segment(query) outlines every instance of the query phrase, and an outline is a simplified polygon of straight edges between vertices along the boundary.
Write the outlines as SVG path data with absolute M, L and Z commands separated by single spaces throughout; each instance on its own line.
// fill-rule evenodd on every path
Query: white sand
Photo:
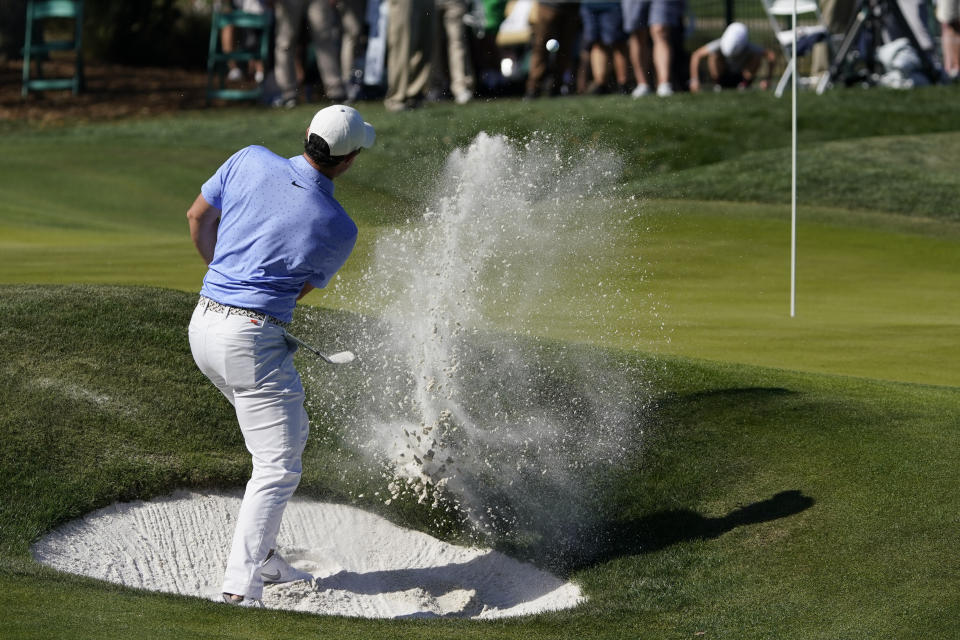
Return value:
M 450 545 L 425 534 L 398 527 L 383 518 L 348 506 L 293 499 L 287 509 L 278 540 L 280 551 L 291 564 L 316 576 L 316 581 L 266 586 L 263 601 L 266 607 L 322 614 L 376 618 L 441 617 L 499 618 L 573 607 L 584 599 L 577 586 L 494 551 Z M 37 561 L 57 569 L 143 589 L 217 599 L 240 497 L 218 493 L 179 492 L 167 498 L 113 505 L 66 525 L 37 541 L 32 550 Z

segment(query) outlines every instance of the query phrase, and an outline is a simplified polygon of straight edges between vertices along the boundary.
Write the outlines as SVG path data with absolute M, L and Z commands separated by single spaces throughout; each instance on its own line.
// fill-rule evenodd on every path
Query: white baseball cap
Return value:
M 743 51 L 748 42 L 748 28 L 742 23 L 738 22 L 734 22 L 727 26 L 721 37 L 721 42 L 720 49 L 722 54 L 727 57 L 736 55 Z
M 364 121 L 359 112 L 350 106 L 342 105 L 333 105 L 320 110 L 314 115 L 307 134 L 315 134 L 322 138 L 328 145 L 330 155 L 335 157 L 347 155 L 362 148 L 370 148 L 375 142 L 375 131 L 372 125 Z

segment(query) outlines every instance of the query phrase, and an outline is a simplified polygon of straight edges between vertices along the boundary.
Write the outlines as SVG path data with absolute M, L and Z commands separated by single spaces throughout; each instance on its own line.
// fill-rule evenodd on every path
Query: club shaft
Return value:
M 316 355 L 328 363 L 332 363 L 329 357 L 310 345 L 304 342 L 295 336 L 288 332 L 285 332 L 288 337 L 295 342 L 300 346 L 308 350 Z

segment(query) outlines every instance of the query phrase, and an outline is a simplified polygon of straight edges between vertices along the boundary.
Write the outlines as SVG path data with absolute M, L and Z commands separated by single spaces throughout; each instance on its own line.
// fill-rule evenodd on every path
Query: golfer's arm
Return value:
M 209 265 L 213 260 L 220 217 L 220 210 L 207 203 L 201 194 L 196 199 L 189 209 L 187 215 L 191 238 L 205 263 Z

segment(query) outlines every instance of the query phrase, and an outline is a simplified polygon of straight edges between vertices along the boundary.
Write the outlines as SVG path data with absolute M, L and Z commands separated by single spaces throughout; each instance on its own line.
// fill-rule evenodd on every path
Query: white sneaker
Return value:
M 632 98 L 638 98 L 646 96 L 650 94 L 651 92 L 650 86 L 644 83 L 637 85 L 631 93 Z
M 659 84 L 657 88 L 657 95 L 660 97 L 668 97 L 673 95 L 673 91 L 671 83 L 665 82 Z
M 237 67 L 235 67 L 230 69 L 227 75 L 227 80 L 232 82 L 236 82 L 242 80 L 244 76 L 242 71 Z
M 297 106 L 296 98 L 284 98 L 281 96 L 277 96 L 271 103 L 272 108 L 282 108 L 291 109 Z
M 459 92 L 455 95 L 455 100 L 456 104 L 462 105 L 470 102 L 473 98 L 473 92 L 466 90 Z
M 261 566 L 260 571 L 261 576 L 265 584 L 275 584 L 293 582 L 303 580 L 310 581 L 314 581 L 314 576 L 304 571 L 299 570 L 293 567 L 277 552 L 271 551 L 267 558 Z

